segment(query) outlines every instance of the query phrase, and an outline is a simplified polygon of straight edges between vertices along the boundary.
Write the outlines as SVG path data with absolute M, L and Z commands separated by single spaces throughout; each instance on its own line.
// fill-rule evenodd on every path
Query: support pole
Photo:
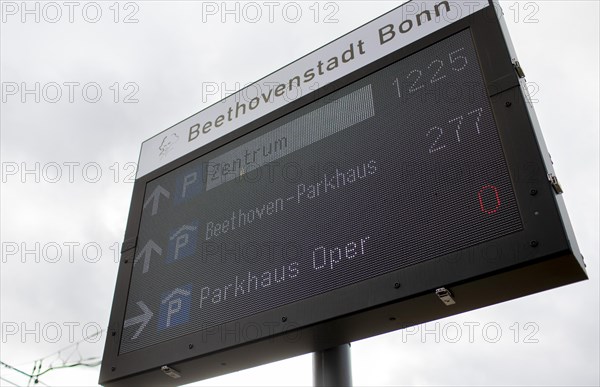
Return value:
M 313 353 L 313 383 L 315 387 L 352 386 L 351 358 L 350 357 L 350 343 Z

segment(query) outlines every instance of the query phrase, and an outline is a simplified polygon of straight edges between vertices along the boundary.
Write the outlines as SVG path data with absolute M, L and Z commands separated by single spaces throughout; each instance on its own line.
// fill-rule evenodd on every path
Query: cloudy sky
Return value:
M 1 201 L 1 307 L 2 334 L 0 361 L 31 374 L 36 360 L 43 359 L 41 369 L 101 357 L 105 334 L 89 337 L 108 324 L 117 271 L 116 261 L 124 233 L 141 142 L 218 100 L 397 6 L 399 1 L 277 2 L 256 2 L 252 10 L 243 3 L 227 2 L 227 8 L 240 10 L 225 16 L 221 2 L 179 1 L 88 2 L 2 2 L 0 41 L 2 99 L 0 116 L 2 180 Z M 599 122 L 599 2 L 593 1 L 502 1 L 506 20 L 535 104 L 535 108 L 559 178 L 565 191 L 564 198 L 591 280 L 352 344 L 353 374 L 355 385 L 599 385 Z M 311 383 L 311 354 L 201 382 L 195 385 L 307 385 Z M 76 367 L 49 371 L 39 379 L 47 385 L 97 385 L 99 367 Z M 0 365 L 1 385 L 26 384 L 28 378 L 16 371 Z

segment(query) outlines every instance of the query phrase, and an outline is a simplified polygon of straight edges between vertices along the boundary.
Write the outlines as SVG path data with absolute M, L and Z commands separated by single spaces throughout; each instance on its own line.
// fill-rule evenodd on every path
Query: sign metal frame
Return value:
M 155 170 L 139 176 L 135 183 L 123 247 L 99 382 L 104 385 L 174 385 L 187 383 L 343 344 L 587 279 L 584 262 L 576 243 L 563 200 L 552 184 L 554 173 L 533 108 L 524 93 L 525 82 L 515 69 L 516 56 L 497 4 L 490 0 L 490 6 L 447 25 L 362 67 L 203 146 Z M 278 308 L 132 352 L 118 355 L 137 240 L 147 183 L 207 153 L 326 95 L 465 29 L 470 29 L 499 133 L 523 223 L 523 230 L 494 240 Z M 258 335 L 244 335 L 244 328 L 250 325 L 262 327 Z M 455 304 L 447 305 L 439 299 L 450 295 Z M 452 293 L 436 294 L 439 288 L 447 288 Z M 160 369 L 167 365 L 173 374 Z M 488 253 L 492 247 L 495 253 L 491 259 Z

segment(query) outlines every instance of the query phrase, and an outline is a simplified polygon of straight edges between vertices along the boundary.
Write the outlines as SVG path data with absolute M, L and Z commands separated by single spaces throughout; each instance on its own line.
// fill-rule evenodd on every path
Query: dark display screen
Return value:
M 126 353 L 318 295 L 513 233 L 523 228 L 496 126 L 469 29 L 464 30 L 359 80 L 223 146 L 148 183 L 145 197 L 119 353 Z

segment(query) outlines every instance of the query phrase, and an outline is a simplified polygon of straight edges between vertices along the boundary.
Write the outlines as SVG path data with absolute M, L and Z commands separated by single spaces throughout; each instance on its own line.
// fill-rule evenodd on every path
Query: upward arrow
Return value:
M 149 269 L 150 259 L 153 251 L 157 252 L 160 255 L 162 255 L 162 249 L 156 243 L 149 239 L 144 247 L 137 256 L 134 261 L 134 265 L 143 257 L 144 261 L 143 270 L 143 274 L 147 273 Z
M 162 186 L 158 185 L 146 201 L 143 206 L 145 208 L 151 201 L 152 203 L 152 216 L 156 214 L 158 210 L 159 201 L 162 194 L 163 195 L 168 199 L 170 197 L 170 193 L 164 188 Z
M 149 308 L 145 304 L 143 301 L 138 301 L 137 304 L 144 313 L 141 315 L 125 320 L 124 325 L 125 328 L 137 324 L 141 323 L 141 324 L 135 333 L 131 338 L 132 340 L 137 338 L 139 336 L 150 320 L 152 318 L 153 314 Z

